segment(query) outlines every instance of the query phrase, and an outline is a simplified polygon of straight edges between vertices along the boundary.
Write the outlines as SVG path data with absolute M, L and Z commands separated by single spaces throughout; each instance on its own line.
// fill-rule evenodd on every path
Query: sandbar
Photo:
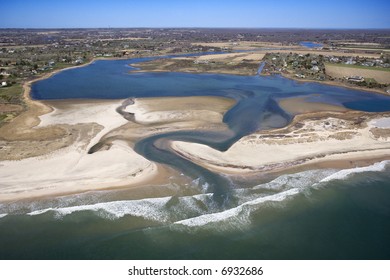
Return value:
M 133 122 L 122 117 L 116 110 L 125 100 L 84 100 L 46 101 L 42 103 L 38 101 L 30 101 L 43 109 L 27 111 L 25 116 L 17 119 L 19 136 L 10 140 L 2 139 L 3 147 L 0 151 L 0 190 L 0 201 L 12 201 L 50 196 L 56 196 L 96 190 L 126 188 L 147 186 L 157 182 L 167 183 L 174 172 L 146 159 L 134 151 L 132 145 L 136 141 L 144 137 L 165 131 L 185 129 L 226 129 L 222 122 L 223 114 L 236 103 L 233 99 L 214 97 L 172 97 L 168 98 L 149 98 L 137 99 L 124 109 L 135 116 Z M 1 127 L 10 137 L 15 135 L 15 131 L 7 127 Z M 99 142 L 103 148 L 90 153 L 91 148 Z M 50 132 L 58 131 L 58 135 Z

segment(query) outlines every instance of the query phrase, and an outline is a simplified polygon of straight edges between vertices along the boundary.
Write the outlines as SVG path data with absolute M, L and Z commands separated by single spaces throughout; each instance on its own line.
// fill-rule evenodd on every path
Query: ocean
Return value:
M 44 100 L 84 98 L 119 99 L 134 97 L 181 96 L 222 96 L 236 99 L 237 104 L 225 114 L 224 121 L 233 133 L 213 132 L 172 132 L 142 139 L 136 145 L 135 150 L 149 159 L 171 166 L 192 179 L 191 183 L 183 185 L 174 183 L 160 187 L 171 189 L 176 195 L 169 196 L 159 195 L 158 191 L 148 197 L 134 198 L 128 190 L 96 191 L 73 195 L 0 204 L 0 259 L 388 259 L 390 243 L 390 161 L 382 161 L 369 166 L 343 170 L 335 169 L 320 169 L 283 174 L 265 181 L 252 181 L 234 180 L 224 175 L 209 171 L 168 152 L 159 152 L 153 149 L 153 143 L 159 139 L 182 139 L 206 144 L 223 151 L 243 136 L 257 130 L 284 127 L 294 117 L 277 106 L 276 99 L 305 96 L 309 101 L 326 103 L 369 112 L 390 111 L 390 98 L 382 95 L 314 83 L 300 83 L 278 76 L 268 77 L 213 74 L 161 73 L 131 73 L 132 68 L 128 64 L 142 59 L 128 60 L 97 61 L 86 67 L 67 70 L 32 85 L 32 98 Z

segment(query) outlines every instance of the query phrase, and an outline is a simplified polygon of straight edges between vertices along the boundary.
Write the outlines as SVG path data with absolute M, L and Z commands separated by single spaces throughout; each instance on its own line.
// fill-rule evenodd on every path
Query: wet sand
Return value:
M 288 98 L 282 99 L 278 101 L 279 106 L 285 111 L 293 115 L 310 113 L 319 112 L 345 112 L 349 110 L 342 106 L 338 106 L 316 102 L 312 102 L 308 101 L 309 96 L 304 97 L 298 97 Z

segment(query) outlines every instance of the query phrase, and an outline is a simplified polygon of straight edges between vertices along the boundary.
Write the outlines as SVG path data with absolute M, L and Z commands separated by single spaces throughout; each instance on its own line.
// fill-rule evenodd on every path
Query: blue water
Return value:
M 313 83 L 300 83 L 278 76 L 266 77 L 211 74 L 159 73 L 132 73 L 129 64 L 143 59 L 130 60 L 98 61 L 85 67 L 63 71 L 50 78 L 33 84 L 32 95 L 34 99 L 60 99 L 81 98 L 122 99 L 130 97 L 175 96 L 221 96 L 233 98 L 238 102 L 223 117 L 230 131 L 184 131 L 159 134 L 144 138 L 136 143 L 135 150 L 150 160 L 167 164 L 194 179 L 190 185 L 178 186 L 174 184 L 167 186 L 178 191 L 170 197 L 158 197 L 158 189 L 165 186 L 156 186 L 154 195 L 143 199 L 136 198 L 133 193 L 126 190 L 89 192 L 84 194 L 0 204 L 0 259 L 388 259 L 390 242 L 390 181 L 389 162 L 383 162 L 364 169 L 351 169 L 347 173 L 334 169 L 310 170 L 302 172 L 282 175 L 269 182 L 236 180 L 207 170 L 155 145 L 156 141 L 175 139 L 203 143 L 224 151 L 239 138 L 256 130 L 285 126 L 293 117 L 282 110 L 275 100 L 297 96 L 306 96 L 308 101 L 328 103 L 369 112 L 390 111 L 390 98 L 383 95 Z
M 242 76 L 219 74 L 160 73 L 131 73 L 132 68 L 128 64 L 147 60 L 144 58 L 128 60 L 105 60 L 97 61 L 85 67 L 66 70 L 56 74 L 50 78 L 36 82 L 32 86 L 31 96 L 35 99 L 43 100 L 60 99 L 121 99 L 131 97 L 184 96 L 225 96 L 241 100 L 251 98 L 253 102 L 259 102 L 259 108 L 269 100 L 278 98 L 310 95 L 313 102 L 321 102 L 338 105 L 343 105 L 351 109 L 358 109 L 364 111 L 390 111 L 390 98 L 383 95 L 315 83 L 301 83 L 278 76 L 267 77 L 259 76 Z
M 230 214 L 229 210 L 221 212 L 221 218 L 207 218 L 208 224 L 203 224 L 198 221 L 214 210 L 212 200 L 205 196 L 182 197 L 176 196 L 165 199 L 162 203 L 157 199 L 136 200 L 123 193 L 112 202 L 101 202 L 111 199 L 109 193 L 90 193 L 78 197 L 65 197 L 21 205 L 19 211 L 17 205 L 10 206 L 10 214 L 0 219 L 0 259 L 267 259 L 390 259 L 390 231 L 390 174 L 388 169 L 381 172 L 368 171 L 325 183 L 317 183 L 326 171 L 314 171 L 282 176 L 271 183 L 274 189 L 270 190 L 267 184 L 236 190 L 240 206 L 246 201 L 251 203 Z M 265 197 L 297 187 L 302 191 L 293 197 L 288 197 L 278 202 L 267 202 L 255 201 L 260 197 Z M 41 214 L 27 215 L 22 213 L 52 207 Z M 80 205 L 90 205 L 89 209 L 74 207 L 76 198 Z M 176 222 L 193 218 L 184 225 Z M 143 210 L 143 216 L 138 213 Z
M 316 43 L 312 42 L 304 42 L 306 41 L 298 43 L 302 46 L 309 48 L 316 48 L 323 47 L 323 44 Z

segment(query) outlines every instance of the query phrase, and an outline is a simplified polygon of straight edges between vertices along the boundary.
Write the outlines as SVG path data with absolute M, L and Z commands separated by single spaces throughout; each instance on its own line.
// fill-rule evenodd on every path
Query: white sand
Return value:
M 359 129 L 349 129 L 341 126 L 336 119 L 330 119 L 318 121 L 308 121 L 305 125 L 307 129 L 304 133 L 292 135 L 290 132 L 291 138 L 271 138 L 263 137 L 261 133 L 251 135 L 243 138 L 233 145 L 230 149 L 225 152 L 221 152 L 201 144 L 177 141 L 172 143 L 173 148 L 185 157 L 210 169 L 217 170 L 226 173 L 245 173 L 251 171 L 267 171 L 294 166 L 305 163 L 312 163 L 333 160 L 348 160 L 349 158 L 390 156 L 390 141 L 386 138 L 374 138 L 370 131 L 370 126 Z M 351 139 L 334 139 L 341 133 L 346 133 L 351 135 Z M 327 121 L 337 127 L 332 129 L 323 125 Z
M 41 117 L 41 126 L 59 124 L 98 123 L 105 128 L 93 138 L 92 134 L 88 139 L 80 139 L 72 145 L 48 155 L 15 161 L 0 161 L 0 201 L 11 200 L 27 197 L 31 198 L 46 195 L 54 195 L 128 185 L 151 179 L 157 172 L 157 166 L 136 153 L 123 141 L 114 141 L 110 149 L 92 154 L 87 153 L 88 149 L 97 142 L 107 132 L 127 122 L 115 110 L 121 103 L 117 101 L 111 103 L 105 102 L 96 104 L 92 103 L 72 104 L 69 109 L 56 109 L 52 112 Z
M 67 124 L 96 123 L 101 125 L 104 127 L 89 143 L 87 150 L 97 143 L 102 137 L 110 131 L 128 122 L 127 120 L 122 117 L 116 112 L 116 108 L 120 106 L 123 102 L 118 100 L 119 101 L 99 101 L 95 103 L 74 103 L 67 106 L 70 107 L 64 110 L 55 108 L 51 113 L 40 116 L 41 123 L 37 127 L 42 127 L 50 125 Z
M 57 195 L 123 186 L 137 186 L 146 184 L 159 175 L 157 164 L 151 162 L 136 153 L 126 142 L 118 140 L 112 142 L 112 146 L 107 150 L 100 150 L 92 154 L 87 153 L 89 149 L 108 133 L 125 137 L 144 137 L 156 131 L 169 131 L 183 129 L 194 129 L 206 125 L 222 126 L 223 113 L 234 104 L 234 100 L 225 98 L 205 97 L 189 97 L 185 98 L 165 98 L 163 103 L 160 98 L 135 99 L 135 104 L 127 106 L 125 110 L 134 114 L 136 120 L 146 125 L 133 124 L 128 126 L 122 126 L 129 123 L 115 109 L 121 105 L 123 101 L 93 101 L 49 102 L 54 108 L 51 112 L 39 117 L 40 121 L 38 127 L 47 127 L 53 125 L 99 124 L 102 130 L 96 134 L 96 125 L 84 128 L 84 132 L 79 131 L 78 140 L 70 146 L 42 156 L 29 158 L 17 161 L 0 161 L 0 201 L 14 200 L 52 195 Z
M 152 102 L 145 100 L 139 100 L 135 100 L 133 105 L 128 106 L 125 110 L 126 112 L 133 113 L 137 122 L 143 124 L 152 124 L 161 123 L 191 121 L 195 120 L 216 123 L 222 123 L 223 117 L 223 112 L 216 112 L 208 110 L 192 110 L 188 108 L 181 108 L 184 110 L 180 110 L 180 108 L 173 110 L 151 111 L 147 109 L 147 104 Z

